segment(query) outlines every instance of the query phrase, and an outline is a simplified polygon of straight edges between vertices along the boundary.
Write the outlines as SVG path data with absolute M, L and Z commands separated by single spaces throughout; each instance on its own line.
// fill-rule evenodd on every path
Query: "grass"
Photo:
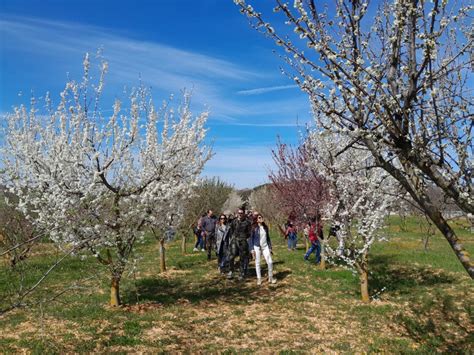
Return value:
M 457 260 L 446 241 L 438 233 L 431 237 L 428 251 L 423 248 L 421 220 L 412 217 L 402 222 L 393 216 L 386 231 L 391 237 L 389 241 L 375 245 L 370 256 L 371 271 L 369 282 L 374 301 L 370 304 L 359 302 L 358 281 L 348 270 L 333 266 L 324 271 L 303 261 L 303 248 L 300 242 L 297 252 L 289 252 L 277 234 L 273 233 L 275 273 L 279 283 L 271 287 L 267 282 L 258 287 L 253 276 L 247 281 L 226 280 L 217 273 L 215 260 L 207 262 L 205 253 L 190 253 L 181 256 L 179 241 L 169 243 L 167 250 L 168 272 L 159 274 L 158 245 L 151 240 L 137 247 L 136 252 L 141 258 L 135 273 L 126 274 L 120 288 L 124 307 L 112 308 L 108 306 L 107 272 L 91 257 L 82 262 L 77 258 L 67 259 L 30 299 L 39 302 L 33 309 L 17 309 L 0 317 L 0 353 L 129 352 L 207 352 L 232 353 L 275 352 L 285 354 L 315 352 L 351 353 L 355 352 L 416 353 L 448 352 L 453 353 L 470 353 L 474 352 L 472 296 L 474 289 L 472 281 Z M 41 244 L 25 266 L 30 283 L 58 257 L 50 244 Z M 0 303 L 7 301 L 17 282 L 17 275 L 5 266 L 0 266 Z M 474 253 L 474 238 L 465 225 L 456 222 L 455 227 L 469 252 Z M 40 302 L 73 283 L 74 287 L 52 302 Z

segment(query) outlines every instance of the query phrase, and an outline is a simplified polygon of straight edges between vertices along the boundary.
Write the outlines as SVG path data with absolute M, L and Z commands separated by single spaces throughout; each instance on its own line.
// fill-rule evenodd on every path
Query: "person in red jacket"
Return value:
M 316 255 L 316 264 L 320 263 L 321 259 L 321 249 L 320 240 L 323 239 L 323 226 L 321 220 L 321 216 L 318 212 L 317 216 L 312 218 L 310 222 L 309 233 L 309 238 L 311 245 L 304 257 L 304 260 L 308 261 L 309 257 L 314 251 Z

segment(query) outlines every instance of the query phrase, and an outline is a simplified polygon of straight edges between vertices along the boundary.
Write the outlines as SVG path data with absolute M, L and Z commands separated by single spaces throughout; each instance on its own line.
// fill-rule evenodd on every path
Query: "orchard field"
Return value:
M 429 238 L 428 250 L 424 249 L 422 238 L 426 233 L 423 219 L 408 218 L 404 223 L 397 217 L 391 217 L 386 232 L 390 237 L 387 242 L 375 244 L 370 259 L 370 291 L 373 301 L 367 305 L 359 301 L 358 279 L 348 270 L 330 265 L 324 270 L 303 261 L 303 245 L 300 240 L 297 252 L 289 252 L 282 238 L 273 232 L 275 272 L 279 283 L 271 286 L 266 283 L 258 287 L 253 276 L 245 281 L 228 280 L 218 274 L 215 258 L 209 263 L 203 253 L 191 253 L 192 245 L 188 242 L 186 255 L 181 254 L 179 239 L 167 244 L 167 272 L 159 273 L 158 242 L 151 238 L 137 247 L 134 254 L 142 259 L 125 275 L 121 289 L 124 306 L 113 308 L 108 306 L 107 273 L 90 257 L 84 262 L 75 257 L 65 260 L 31 296 L 30 301 L 38 302 L 34 308 L 13 310 L 0 317 L 0 353 L 131 352 L 265 352 L 339 352 L 429 353 L 433 352 L 470 353 L 474 352 L 473 323 L 473 283 L 441 235 L 436 234 Z M 33 269 L 39 275 L 57 258 L 52 244 L 39 243 L 29 260 L 29 276 L 34 280 Z M 463 220 L 452 224 L 470 252 L 474 253 L 474 237 Z M 1 295 L 8 296 L 14 275 L 2 264 L 0 275 Z

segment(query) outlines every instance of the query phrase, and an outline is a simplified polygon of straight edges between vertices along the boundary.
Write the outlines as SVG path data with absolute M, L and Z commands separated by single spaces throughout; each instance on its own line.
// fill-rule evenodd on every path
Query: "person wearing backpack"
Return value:
M 321 217 L 318 213 L 317 216 L 312 218 L 310 222 L 309 233 L 309 239 L 311 243 L 310 247 L 304 256 L 304 261 L 308 261 L 311 254 L 315 251 L 316 257 L 316 263 L 319 264 L 321 260 L 321 247 L 320 242 L 323 238 L 323 227 L 321 221 Z
M 287 228 L 285 232 L 285 237 L 287 238 L 288 242 L 288 250 L 294 251 L 296 249 L 297 237 L 297 231 L 295 226 L 290 222 L 289 224 L 288 222 Z

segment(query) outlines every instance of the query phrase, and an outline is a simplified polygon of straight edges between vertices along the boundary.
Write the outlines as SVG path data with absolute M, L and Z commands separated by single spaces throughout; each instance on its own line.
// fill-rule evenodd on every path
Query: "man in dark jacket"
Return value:
M 237 218 L 235 218 L 232 222 L 229 233 L 230 235 L 230 270 L 227 278 L 232 278 L 234 270 L 234 266 L 235 257 L 239 254 L 239 258 L 240 272 L 239 279 L 243 279 L 245 275 L 245 269 L 248 264 L 249 258 L 249 249 L 248 240 L 251 235 L 251 222 L 246 216 L 243 209 L 239 209 Z
M 215 233 L 216 219 L 213 215 L 213 211 L 212 210 L 208 210 L 206 215 L 202 220 L 201 224 L 203 233 L 204 233 L 208 260 L 211 260 L 211 253 L 214 248 L 215 250 Z

